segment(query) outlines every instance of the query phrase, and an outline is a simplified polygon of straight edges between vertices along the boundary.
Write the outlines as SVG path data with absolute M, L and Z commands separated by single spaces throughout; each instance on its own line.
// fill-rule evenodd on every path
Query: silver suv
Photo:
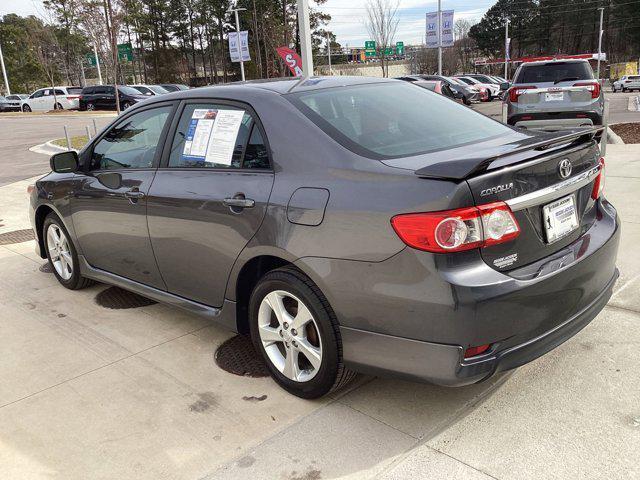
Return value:
M 525 128 L 552 131 L 585 126 L 602 125 L 604 106 L 604 96 L 588 61 L 584 60 L 552 60 L 521 64 L 514 76 L 514 81 L 505 98 L 507 105 L 507 124 Z

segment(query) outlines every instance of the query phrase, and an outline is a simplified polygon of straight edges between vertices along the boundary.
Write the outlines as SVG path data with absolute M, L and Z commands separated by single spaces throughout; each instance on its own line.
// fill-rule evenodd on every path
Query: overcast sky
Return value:
M 368 37 L 364 23 L 367 0 L 329 0 L 320 9 L 332 15 L 332 20 L 327 27 L 337 35 L 337 41 L 344 46 L 363 46 Z M 407 44 L 422 43 L 424 39 L 425 21 L 425 13 L 437 9 L 437 0 L 399 0 L 399 25 L 396 40 L 403 41 Z M 442 0 L 442 8 L 455 10 L 455 18 L 480 18 L 496 0 Z M 33 14 L 41 16 L 44 11 L 41 0 L 0 0 L 0 16 L 9 13 L 16 13 L 20 15 L 26 15 Z

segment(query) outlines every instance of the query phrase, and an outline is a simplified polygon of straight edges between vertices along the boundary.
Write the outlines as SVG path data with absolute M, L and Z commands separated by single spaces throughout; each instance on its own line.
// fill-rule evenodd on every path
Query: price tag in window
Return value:
M 185 138 L 185 142 L 182 159 L 205 163 L 225 165 L 231 165 L 237 136 L 245 112 L 241 110 L 209 109 L 194 109 Z

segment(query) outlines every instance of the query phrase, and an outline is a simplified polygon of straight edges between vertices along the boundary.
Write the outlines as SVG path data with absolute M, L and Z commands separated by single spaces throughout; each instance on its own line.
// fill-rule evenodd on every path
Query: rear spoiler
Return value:
M 462 180 L 485 171 L 496 160 L 527 151 L 537 151 L 541 152 L 562 144 L 576 145 L 591 140 L 605 130 L 606 126 L 599 126 L 570 131 L 566 133 L 560 133 L 550 138 L 548 137 L 536 138 L 531 142 L 485 157 L 479 158 L 475 156 L 470 156 L 444 162 L 435 163 L 419 169 L 414 172 L 418 177 L 457 180 Z

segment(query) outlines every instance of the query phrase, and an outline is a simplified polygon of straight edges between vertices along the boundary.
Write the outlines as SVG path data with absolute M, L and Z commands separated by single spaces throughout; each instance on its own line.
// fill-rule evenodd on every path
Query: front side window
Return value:
M 102 170 L 132 168 L 152 168 L 159 142 L 163 129 L 171 111 L 171 107 L 167 106 L 146 110 L 132 115 L 116 125 L 95 145 L 92 153 L 90 170 Z
M 379 159 L 414 155 L 486 140 L 492 137 L 513 132 L 509 128 L 443 96 L 403 82 L 386 82 L 364 85 L 330 88 L 293 94 L 287 96 L 301 111 L 330 136 L 347 148 L 361 155 Z
M 179 121 L 171 148 L 168 166 L 182 168 L 269 168 L 268 154 L 259 127 L 250 113 L 240 107 L 218 104 L 202 103 L 186 105 Z

